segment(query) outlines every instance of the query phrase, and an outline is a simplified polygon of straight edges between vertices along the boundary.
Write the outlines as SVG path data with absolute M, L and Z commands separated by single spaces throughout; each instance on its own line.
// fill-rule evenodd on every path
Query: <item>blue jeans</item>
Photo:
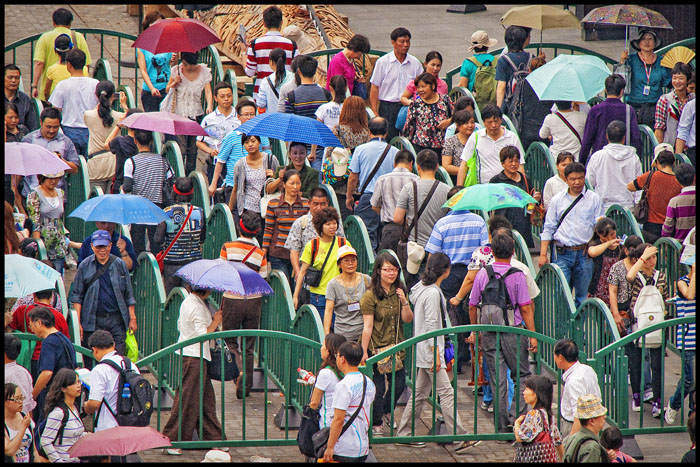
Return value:
M 683 360 L 683 365 L 684 379 L 679 381 L 675 392 L 671 397 L 669 403 L 671 408 L 675 410 L 680 410 L 684 398 L 687 397 L 693 385 L 694 377 L 694 370 L 695 350 L 686 350 Z M 681 399 L 682 391 L 684 391 L 684 397 Z
M 370 204 L 372 193 L 365 193 L 360 197 L 359 204 L 355 205 L 354 214 L 362 219 L 368 232 L 369 237 L 373 251 L 376 253 L 379 239 L 380 217 L 372 208 Z M 349 193 L 348 196 L 352 196 Z
M 488 366 L 484 360 L 483 368 L 484 372 L 484 378 L 489 384 L 483 386 L 483 402 L 490 406 L 493 400 L 492 384 L 490 378 L 490 373 L 488 369 Z M 511 372 L 509 368 L 507 369 L 508 389 L 508 409 L 510 410 L 513 398 L 514 392 L 514 383 L 511 377 Z
M 86 128 L 74 127 L 62 126 L 63 131 L 66 136 L 72 141 L 78 154 L 85 156 L 87 156 L 87 151 L 89 135 L 89 130 Z
M 63 276 L 64 275 L 65 265 L 65 257 L 63 258 L 56 258 L 51 261 L 54 265 L 54 269 L 58 272 Z
M 577 250 L 572 250 L 557 248 L 556 254 L 556 258 L 553 262 L 561 269 L 569 285 L 573 290 L 576 308 L 587 298 L 589 284 L 592 278 L 593 270 L 593 260 L 587 257 L 585 249 Z
M 268 256 L 269 262 L 272 269 L 277 269 L 283 272 L 285 275 L 292 291 L 294 290 L 294 285 L 292 279 L 292 268 L 290 260 L 286 260 L 278 257 Z
M 322 324 L 324 320 L 324 315 L 326 303 L 326 299 L 325 295 L 318 294 L 314 293 L 310 293 L 310 305 L 315 306 L 319 314 L 320 319 Z M 334 322 L 333 320 L 332 327 L 333 327 Z

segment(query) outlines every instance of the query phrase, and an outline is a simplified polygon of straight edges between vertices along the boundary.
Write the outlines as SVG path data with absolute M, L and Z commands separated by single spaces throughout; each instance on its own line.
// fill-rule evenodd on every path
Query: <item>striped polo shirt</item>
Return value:
M 488 232 L 486 224 L 482 217 L 473 213 L 460 211 L 450 213 L 436 222 L 425 249 L 429 253 L 441 252 L 447 255 L 453 263 L 468 264 L 474 251 L 481 246 L 488 245 Z
M 289 113 L 316 119 L 316 110 L 322 105 L 330 101 L 332 98 L 331 92 L 315 84 L 302 84 L 293 91 L 288 94 L 285 101 L 285 113 Z
M 695 351 L 696 349 L 696 325 L 694 321 L 688 325 L 677 326 L 676 347 L 680 349 L 684 345 L 686 350 Z M 696 300 L 688 300 L 681 298 L 675 302 L 676 306 L 676 317 L 680 318 L 692 316 L 695 317 L 696 313 Z M 690 280 L 687 274 L 679 279 L 689 285 Z
M 285 259 L 289 259 L 289 251 L 284 246 L 294 221 L 309 212 L 309 204 L 307 199 L 300 196 L 291 205 L 284 200 L 284 196 L 283 195 L 268 202 L 265 218 L 265 229 L 263 239 L 263 248 L 268 248 L 269 256 Z
M 680 194 L 672 198 L 669 202 L 666 213 L 666 218 L 662 230 L 662 236 L 667 237 L 672 237 L 682 242 L 695 225 L 696 205 L 696 194 L 695 185 L 683 187 Z
M 220 259 L 224 259 L 230 261 L 241 262 L 245 259 L 244 264 L 260 274 L 260 277 L 267 278 L 267 260 L 262 249 L 259 248 L 259 244 L 255 238 L 247 238 L 240 236 L 237 240 L 223 243 L 220 253 Z M 238 298 L 225 292 L 223 296 L 229 298 Z
M 165 158 L 161 155 L 148 152 L 141 152 L 131 158 L 127 159 L 124 165 L 124 178 L 133 178 L 133 186 L 131 194 L 142 196 L 157 204 L 163 203 L 162 192 L 163 179 L 173 176 L 172 169 Z
M 247 76 L 256 76 L 254 88 L 254 100 L 257 95 L 261 81 L 273 73 L 269 63 L 269 54 L 273 49 L 278 48 L 285 50 L 286 54 L 286 66 L 287 72 L 291 72 L 291 60 L 299 53 L 295 43 L 291 40 L 286 38 L 278 31 L 268 31 L 264 36 L 254 39 L 248 48 L 245 72 Z

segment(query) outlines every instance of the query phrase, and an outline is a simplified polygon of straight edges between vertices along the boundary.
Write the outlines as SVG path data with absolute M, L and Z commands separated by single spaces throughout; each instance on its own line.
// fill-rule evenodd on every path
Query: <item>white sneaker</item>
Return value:
M 383 430 L 382 426 L 373 426 L 372 429 L 372 435 L 375 436 L 382 436 L 383 434 Z
M 665 409 L 664 419 L 667 424 L 674 424 L 678 411 L 671 408 L 670 404 L 670 400 L 668 404 L 668 405 Z
M 646 402 L 653 402 L 654 398 L 653 394 L 653 390 L 650 388 L 648 389 L 646 389 L 643 394 L 643 401 Z

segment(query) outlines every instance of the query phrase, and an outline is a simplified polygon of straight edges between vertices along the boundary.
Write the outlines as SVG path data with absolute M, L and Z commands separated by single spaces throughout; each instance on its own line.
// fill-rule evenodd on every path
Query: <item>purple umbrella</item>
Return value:
M 156 112 L 142 112 L 133 114 L 123 120 L 120 125 L 133 129 L 152 131 L 173 135 L 184 135 L 207 136 L 209 135 L 197 122 L 173 113 L 167 112 L 160 111 Z
M 258 273 L 242 263 L 220 259 L 202 259 L 190 263 L 178 269 L 175 275 L 185 280 L 196 287 L 225 292 L 243 298 L 247 297 L 273 294 L 272 288 Z
M 56 156 L 56 154 L 41 146 L 34 144 L 19 142 L 5 142 L 5 174 L 14 174 L 23 176 L 41 174 L 54 174 L 66 170 L 71 170 L 70 166 Z
M 73 457 L 102 455 L 123 456 L 148 449 L 173 446 L 168 438 L 151 427 L 117 426 L 93 433 L 87 433 L 68 449 L 68 453 Z

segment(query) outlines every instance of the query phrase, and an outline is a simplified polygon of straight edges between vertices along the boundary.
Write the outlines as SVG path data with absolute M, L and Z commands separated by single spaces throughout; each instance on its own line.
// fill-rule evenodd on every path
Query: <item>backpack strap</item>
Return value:
M 576 137 L 578 140 L 581 145 L 582 140 L 580 135 L 578 132 L 562 114 L 558 111 L 554 114 L 559 117 L 563 123 L 567 126 Z
M 113 361 L 108 359 L 103 359 L 96 364 L 105 364 L 109 366 L 118 371 L 121 379 L 122 372 L 127 368 L 131 368 L 131 363 L 129 359 L 125 356 L 122 357 L 125 366 L 123 369 L 120 365 Z M 107 401 L 105 397 L 103 397 L 100 407 L 95 418 L 94 424 L 95 428 L 98 424 L 98 423 L 102 408 L 104 405 L 116 420 L 117 415 L 116 410 L 112 410 Z
M 311 265 L 312 267 L 319 249 L 320 241 L 319 237 L 315 237 L 317 238 L 312 239 L 312 250 L 311 261 Z

